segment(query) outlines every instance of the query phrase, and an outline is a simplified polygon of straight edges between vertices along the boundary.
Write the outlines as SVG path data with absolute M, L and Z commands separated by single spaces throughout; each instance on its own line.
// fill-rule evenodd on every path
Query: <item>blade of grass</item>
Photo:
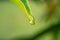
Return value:
M 35 22 L 34 18 L 31 13 L 30 7 L 28 5 L 28 1 L 26 0 L 11 0 L 11 2 L 15 3 L 18 7 L 22 9 L 26 15 L 28 19 L 30 24 L 35 24 Z

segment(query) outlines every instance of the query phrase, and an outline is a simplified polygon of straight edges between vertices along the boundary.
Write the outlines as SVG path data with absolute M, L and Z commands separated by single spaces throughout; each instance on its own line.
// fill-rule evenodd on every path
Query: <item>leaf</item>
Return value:
M 11 2 L 12 2 L 17 5 L 17 6 L 23 10 L 27 17 L 29 21 L 29 23 L 34 24 L 35 24 L 35 22 L 34 18 L 31 14 L 31 11 L 28 5 L 28 1 L 26 0 L 11 0 Z

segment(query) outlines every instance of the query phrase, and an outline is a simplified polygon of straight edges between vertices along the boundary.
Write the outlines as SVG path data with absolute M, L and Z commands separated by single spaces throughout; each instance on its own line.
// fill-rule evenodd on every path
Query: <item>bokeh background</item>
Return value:
M 35 25 L 28 24 L 30 23 L 28 22 L 26 16 L 23 11 L 14 4 L 11 2 L 8 1 L 10 0 L 0 0 L 0 40 L 2 39 L 5 40 L 60 40 L 60 2 L 59 4 L 60 1 L 58 0 L 58 5 L 55 12 L 54 11 L 54 15 L 51 16 L 53 17 L 46 20 L 46 16 L 49 16 L 45 13 L 48 11 L 46 7 L 45 8 L 46 5 L 42 2 L 40 1 L 42 0 L 29 0 L 29 4 L 31 8 L 32 14 L 34 16 L 36 24 L 35 22 Z M 48 0 L 47 1 L 49 4 Z

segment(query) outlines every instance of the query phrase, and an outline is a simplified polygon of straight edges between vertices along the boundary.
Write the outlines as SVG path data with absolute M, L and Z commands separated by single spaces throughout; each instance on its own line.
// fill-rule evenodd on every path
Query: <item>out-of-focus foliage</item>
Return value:
M 41 2 L 41 0 L 35 0 L 35 1 L 34 0 L 29 0 L 29 4 L 31 8 L 32 14 L 34 17 L 36 21 L 36 24 L 35 25 L 31 25 L 28 22 L 26 22 L 26 18 L 23 12 L 21 9 L 19 9 L 17 6 L 7 1 L 0 1 L 0 39 L 4 39 L 5 40 L 5 39 L 13 39 L 13 40 L 60 40 L 60 6 L 58 4 L 55 11 L 53 13 L 48 20 L 46 18 L 48 16 L 49 13 L 47 9 L 47 6 L 46 3 L 43 2 Z M 34 2 L 33 1 L 34 1 Z M 36 2 L 35 1 L 36 1 Z

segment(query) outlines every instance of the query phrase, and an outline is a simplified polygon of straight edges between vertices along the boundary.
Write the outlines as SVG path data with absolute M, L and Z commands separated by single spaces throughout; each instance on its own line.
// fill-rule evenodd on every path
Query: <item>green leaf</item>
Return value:
M 11 2 L 12 2 L 17 5 L 17 6 L 23 10 L 27 17 L 29 21 L 29 23 L 34 24 L 35 24 L 35 22 L 34 18 L 31 13 L 30 7 L 28 5 L 28 0 L 11 0 Z

